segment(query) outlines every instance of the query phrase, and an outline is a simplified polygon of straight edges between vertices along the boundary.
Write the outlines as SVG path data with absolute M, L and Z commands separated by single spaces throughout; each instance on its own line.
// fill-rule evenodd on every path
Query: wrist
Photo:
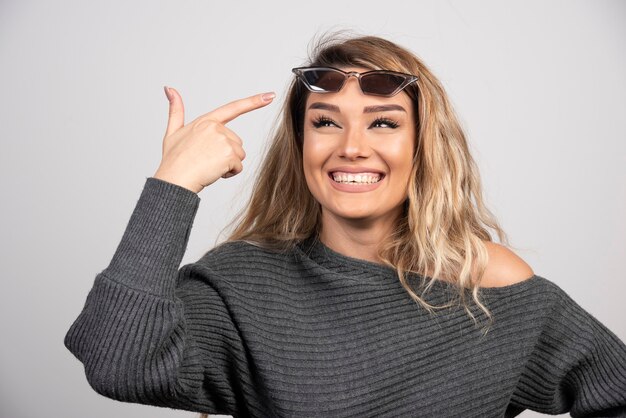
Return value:
M 197 194 L 203 189 L 183 180 L 175 178 L 164 173 L 158 170 L 152 177 L 184 188 L 193 192 Z

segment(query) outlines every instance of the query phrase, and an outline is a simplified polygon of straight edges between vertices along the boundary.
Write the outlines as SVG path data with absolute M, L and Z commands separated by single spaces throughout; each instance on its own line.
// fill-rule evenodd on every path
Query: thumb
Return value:
M 165 136 L 168 136 L 179 129 L 184 126 L 184 107 L 183 103 L 182 98 L 178 92 L 173 88 L 165 86 L 164 89 L 169 102 L 169 112 L 168 123 Z

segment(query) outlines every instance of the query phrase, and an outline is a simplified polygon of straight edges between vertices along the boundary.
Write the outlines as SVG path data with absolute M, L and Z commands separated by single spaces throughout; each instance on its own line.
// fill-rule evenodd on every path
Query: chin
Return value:
M 367 220 L 373 220 L 377 219 L 381 217 L 380 213 L 370 208 L 361 208 L 357 209 L 353 208 L 347 209 L 336 209 L 332 210 L 328 209 L 325 209 L 326 213 L 335 218 L 349 220 L 353 221 L 360 220 L 364 221 Z
M 349 220 L 354 221 L 363 221 L 377 219 L 375 218 L 377 217 L 372 214 L 362 213 L 354 214 L 356 213 L 352 213 L 348 214 L 341 214 L 335 215 L 338 217 Z
M 352 201 L 344 202 L 335 201 L 330 205 L 324 208 L 331 213 L 343 216 L 349 216 L 347 217 L 358 216 L 365 216 L 372 215 L 379 212 L 379 208 L 375 207 L 368 202 L 356 202 Z

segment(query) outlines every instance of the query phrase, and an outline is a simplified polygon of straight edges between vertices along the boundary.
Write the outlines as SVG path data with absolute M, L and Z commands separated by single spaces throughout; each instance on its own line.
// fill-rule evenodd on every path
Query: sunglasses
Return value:
M 404 88 L 418 79 L 418 77 L 413 75 L 398 72 L 383 70 L 374 70 L 361 73 L 355 72 L 346 72 L 336 68 L 330 67 L 301 67 L 291 69 L 296 75 L 311 92 L 320 93 L 332 93 L 340 91 L 343 86 L 350 76 L 356 77 L 359 83 L 361 90 L 364 94 L 388 97 L 394 96 Z

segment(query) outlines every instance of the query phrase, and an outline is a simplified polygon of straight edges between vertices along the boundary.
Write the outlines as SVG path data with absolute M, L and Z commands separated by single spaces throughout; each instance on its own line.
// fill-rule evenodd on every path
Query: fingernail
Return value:
M 164 85 L 164 90 L 167 98 L 168 98 L 169 101 L 173 100 L 172 99 L 171 95 L 169 91 L 169 87 L 165 86 Z
M 262 95 L 262 100 L 266 102 L 269 102 L 275 98 L 276 94 L 273 92 L 269 92 L 271 93 L 266 93 Z

